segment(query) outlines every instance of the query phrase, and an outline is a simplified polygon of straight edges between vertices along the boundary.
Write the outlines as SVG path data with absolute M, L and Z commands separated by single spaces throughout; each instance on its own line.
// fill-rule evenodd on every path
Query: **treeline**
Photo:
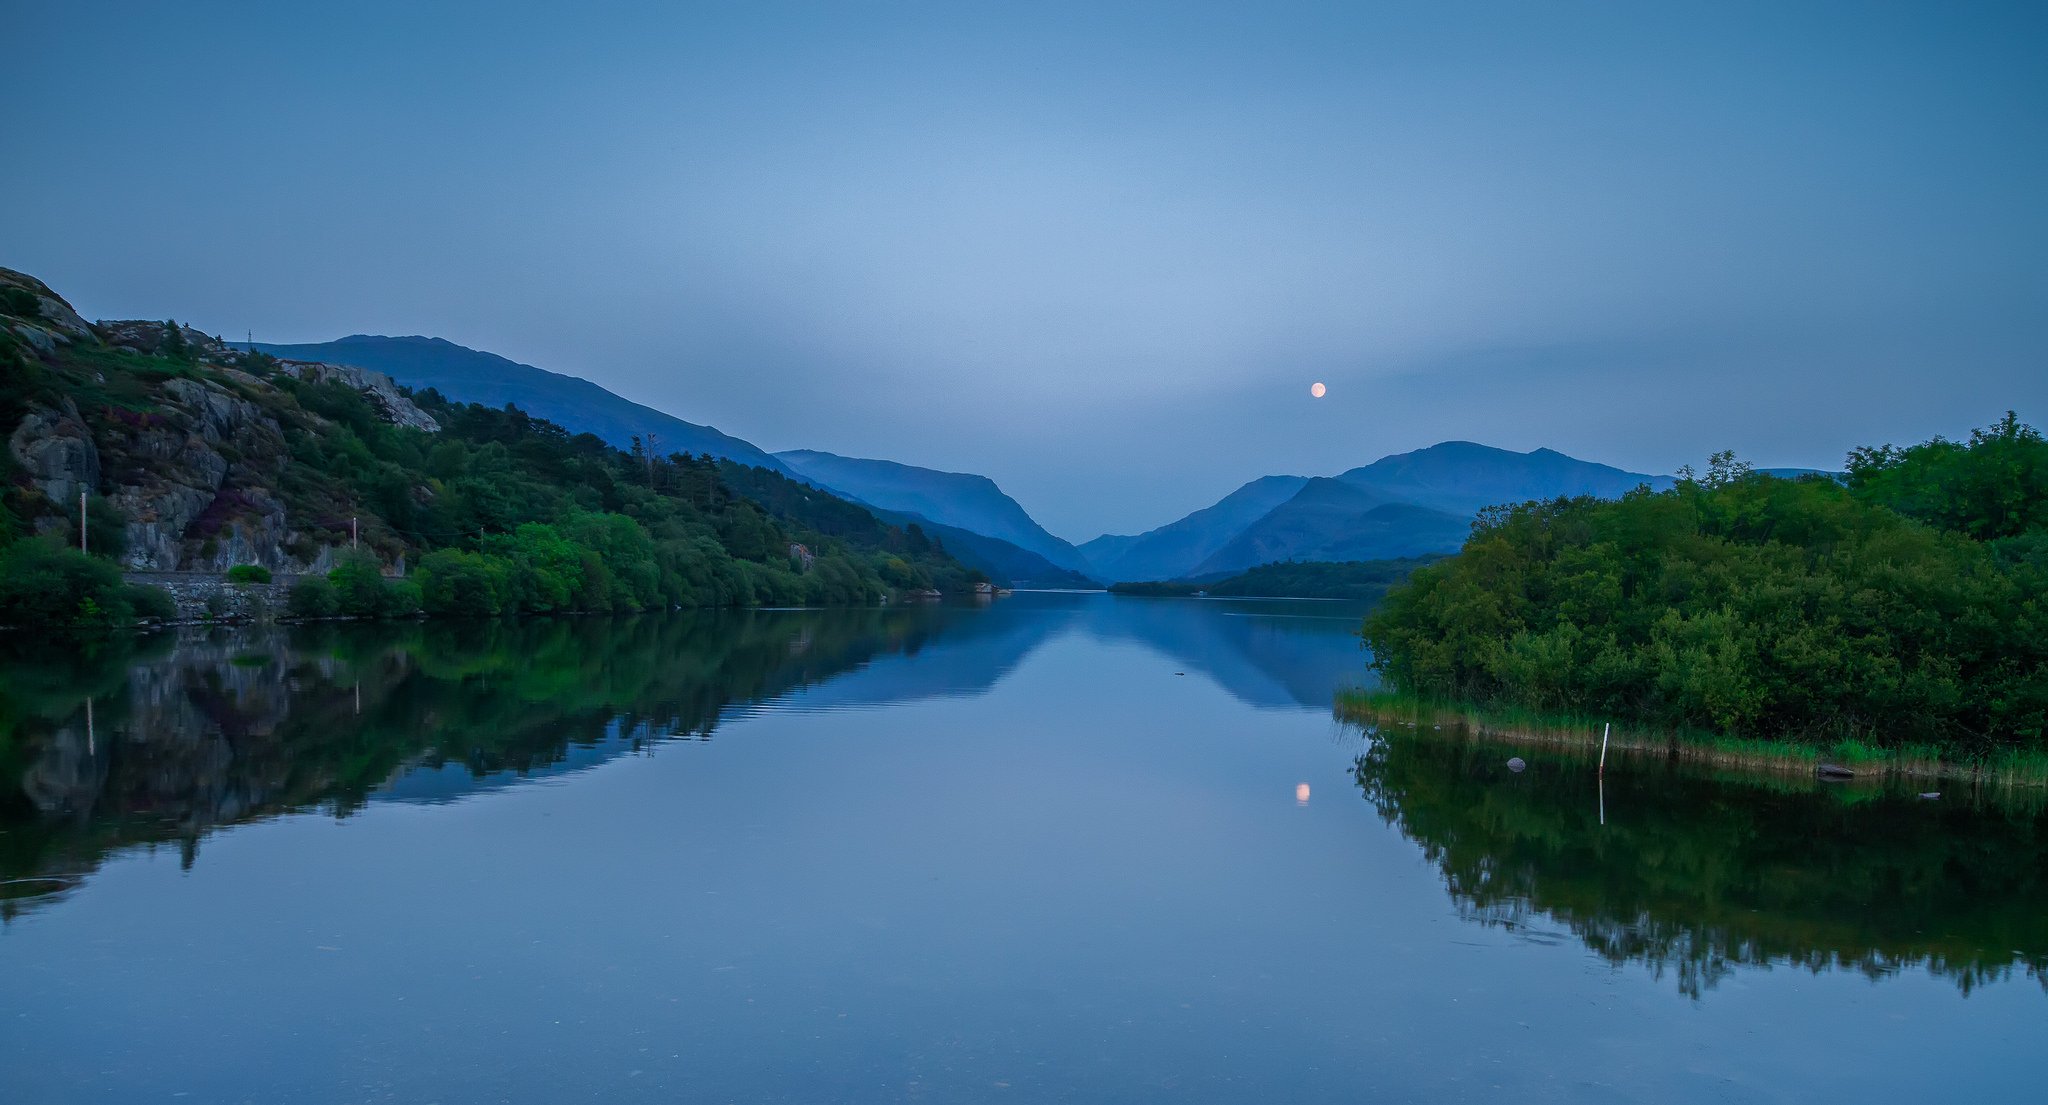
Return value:
M 71 410 L 105 442 L 107 428 L 160 425 L 173 381 L 208 381 L 255 405 L 283 430 L 285 456 L 236 457 L 276 476 L 271 486 L 224 485 L 199 522 L 217 530 L 265 493 L 283 501 L 295 538 L 289 554 L 311 562 L 326 548 L 348 549 L 331 571 L 297 584 L 289 610 L 304 617 L 621 612 L 677 607 L 871 604 L 908 592 L 969 590 L 981 579 L 916 526 L 888 526 L 862 508 L 771 472 L 701 456 L 626 451 L 513 409 L 456 404 L 429 390 L 414 399 L 443 426 L 437 434 L 390 423 L 363 394 L 337 382 L 309 383 L 280 372 L 274 358 L 212 345 L 197 351 L 176 325 L 167 324 L 155 355 L 85 340 L 39 352 L 0 328 L 0 422 L 9 430 L 34 411 Z M 125 583 L 118 567 L 126 518 L 100 493 L 90 496 L 91 555 L 78 551 L 76 533 L 6 451 L 0 451 L 0 625 L 103 629 L 176 615 L 168 593 Z M 4 312 L 39 310 L 18 287 Z
M 1363 634 L 1379 671 L 1398 689 L 1417 694 L 1614 717 L 1746 737 L 1937 744 L 1954 755 L 2041 746 L 2048 721 L 2048 442 L 2010 415 L 1966 441 L 1857 450 L 1842 481 L 1818 475 L 1790 481 L 1756 473 L 1724 453 L 1665 492 L 1637 491 L 1615 501 L 1575 498 L 1494 508 L 1483 514 L 1460 554 L 1418 571 L 1365 620 Z
M 1403 581 L 1418 568 L 1442 558 L 1434 556 L 1366 561 L 1330 562 L 1285 561 L 1262 565 L 1231 577 L 1208 583 L 1193 581 L 1119 582 L 1110 586 L 1111 593 L 1142 596 L 1176 596 L 1324 598 L 1371 601 L 1379 599 L 1394 585 Z
M 915 526 L 889 527 L 859 507 L 771 472 L 704 456 L 651 456 L 636 442 L 629 452 L 517 410 L 452 403 L 429 389 L 414 400 L 442 424 L 432 435 L 386 423 L 361 394 L 338 384 L 279 379 L 278 384 L 329 425 L 287 435 L 296 464 L 286 470 L 292 496 L 339 520 L 354 503 L 373 513 L 359 537 L 389 560 L 411 553 L 419 557 L 409 580 L 382 579 L 368 558 L 346 559 L 324 579 L 302 582 L 291 597 L 294 615 L 396 616 L 419 611 L 436 615 L 634 611 L 674 607 L 869 604 L 907 590 L 966 591 L 979 579 Z
M 1285 597 L 1378 600 L 1393 586 L 1407 579 L 1416 569 L 1441 558 L 1434 556 L 1346 562 L 1280 562 L 1263 565 L 1208 586 L 1209 595 L 1232 597 Z

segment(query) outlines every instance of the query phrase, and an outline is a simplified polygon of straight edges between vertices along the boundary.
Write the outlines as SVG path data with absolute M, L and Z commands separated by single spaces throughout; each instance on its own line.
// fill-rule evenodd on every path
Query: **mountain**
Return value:
M 920 535 L 774 468 L 700 456 L 640 458 L 506 406 L 458 403 L 434 389 L 406 393 L 378 369 L 276 357 L 230 346 L 187 326 L 139 320 L 88 323 L 40 280 L 0 267 L 0 476 L 0 576 L 22 586 L 0 588 L 0 626 L 128 622 L 138 606 L 168 618 L 176 603 L 123 585 L 119 569 L 218 574 L 241 568 L 328 578 L 290 590 L 225 599 L 229 612 L 288 601 L 295 616 L 608 612 L 732 605 L 863 605 L 932 592 L 973 593 L 984 578 Z M 21 538 L 51 530 L 70 535 L 76 522 L 91 532 L 84 551 Z
M 1634 473 L 1601 464 L 1579 460 L 1544 447 L 1525 454 L 1464 441 L 1451 441 L 1381 459 L 1338 475 L 1337 479 L 1375 493 L 1388 500 L 1409 502 L 1454 514 L 1471 515 L 1490 505 L 1585 494 L 1614 499 L 1644 483 L 1660 489 L 1673 484 L 1672 477 Z
M 1046 531 L 1013 499 L 985 476 L 940 471 L 883 460 L 853 458 L 809 449 L 776 453 L 777 459 L 798 474 L 830 490 L 883 510 L 910 514 L 943 525 L 994 538 L 1034 554 L 1063 569 L 1085 573 L 1090 570 L 1088 559 L 1072 545 Z
M 1099 589 L 1101 585 L 1088 575 L 1057 565 L 1034 553 L 1004 540 L 935 522 L 919 515 L 870 507 L 879 519 L 905 527 L 914 522 L 930 537 L 938 541 L 947 553 L 969 568 L 980 570 L 1000 587 Z
M 283 359 L 347 365 L 378 371 L 413 389 L 433 388 L 451 400 L 499 407 L 511 402 L 524 411 L 577 432 L 593 433 L 618 448 L 628 448 L 634 436 L 656 437 L 656 454 L 712 455 L 790 475 L 790 471 L 770 454 L 743 440 L 628 400 L 584 379 L 556 373 L 437 338 L 352 335 L 332 342 L 289 345 L 258 343 L 254 348 Z
M 1225 546 L 1245 528 L 1297 494 L 1309 480 L 1304 476 L 1269 476 L 1248 482 L 1211 506 L 1192 513 L 1172 523 L 1135 536 L 1103 535 L 1078 547 L 1094 567 L 1094 574 L 1106 582 L 1180 578 L 1191 573 L 1197 565 Z
M 1327 479 L 1272 475 L 1244 485 L 1214 505 L 1140 536 L 1104 535 L 1079 547 L 1108 582 L 1213 577 L 1285 559 L 1328 561 L 1380 559 L 1455 551 L 1463 542 L 1471 517 L 1486 506 L 1568 495 L 1616 497 L 1640 485 L 1669 487 L 1673 478 L 1631 472 L 1544 449 L 1521 453 L 1460 440 L 1386 457 Z
M 1410 502 L 1394 501 L 1338 479 L 1322 478 L 1310 480 L 1296 495 L 1250 525 L 1186 574 L 1196 577 L 1237 572 L 1279 561 L 1335 562 L 1391 559 L 1458 549 L 1469 532 L 1470 515 L 1450 513 Z

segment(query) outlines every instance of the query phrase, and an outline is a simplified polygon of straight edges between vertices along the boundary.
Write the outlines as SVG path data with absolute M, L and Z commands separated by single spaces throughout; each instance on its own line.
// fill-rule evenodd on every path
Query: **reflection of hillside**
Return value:
M 0 688 L 0 902 L 0 910 L 92 869 L 110 851 L 129 844 L 175 842 L 190 860 L 201 838 L 215 827 L 316 806 L 345 816 L 377 793 L 412 799 L 446 797 L 491 785 L 508 773 L 532 774 L 588 766 L 655 736 L 710 733 L 726 708 L 820 685 L 879 656 L 923 650 L 952 625 L 947 607 L 797 612 L 751 611 L 636 618 L 324 627 L 194 635 L 144 654 L 7 664 Z
M 964 697 L 986 692 L 1046 641 L 1077 623 L 1098 596 L 1028 593 L 980 607 L 954 606 L 928 607 L 925 631 L 899 648 L 880 653 L 856 669 L 775 699 L 777 705 L 799 709 L 881 705 L 947 697 Z
M 1088 618 L 1088 630 L 1104 638 L 1136 640 L 1190 668 L 1212 677 L 1235 697 L 1253 706 L 1327 708 L 1337 687 L 1359 683 L 1366 677 L 1364 657 L 1357 647 L 1356 634 L 1364 608 L 1354 603 L 1295 600 L 1205 600 L 1110 597 Z
M 1642 962 L 1697 998 L 1741 966 L 1796 965 L 1816 972 L 1845 967 L 1876 977 L 1919 966 L 1967 990 L 2018 970 L 2048 985 L 2048 816 L 2037 811 L 1989 810 L 1962 801 L 1919 802 L 1912 795 L 1840 792 L 1731 782 L 1640 764 L 1605 781 L 1605 826 L 1595 781 L 1583 765 L 1536 761 L 1519 776 L 1502 766 L 1507 756 L 1535 754 L 1445 736 L 1381 733 L 1356 766 L 1357 782 L 1385 820 L 1421 846 L 1467 918 L 1516 930 L 1553 920 L 1611 963 Z

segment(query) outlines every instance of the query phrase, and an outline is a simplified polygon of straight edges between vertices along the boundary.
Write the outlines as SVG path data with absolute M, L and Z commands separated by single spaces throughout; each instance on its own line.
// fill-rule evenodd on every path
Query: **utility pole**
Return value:
M 357 518 L 352 516 L 351 521 L 351 546 L 352 550 L 358 547 L 358 525 Z
M 79 518 L 80 548 L 82 553 L 88 552 L 87 511 L 87 492 L 81 488 L 79 495 Z

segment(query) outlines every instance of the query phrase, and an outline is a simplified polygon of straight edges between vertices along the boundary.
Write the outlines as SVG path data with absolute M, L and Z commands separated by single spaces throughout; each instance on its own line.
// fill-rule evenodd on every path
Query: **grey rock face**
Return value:
M 42 493 L 63 509 L 74 508 L 80 491 L 96 491 L 101 477 L 100 458 L 91 433 L 74 405 L 67 401 L 61 410 L 43 409 L 31 412 L 8 439 L 10 452 Z

